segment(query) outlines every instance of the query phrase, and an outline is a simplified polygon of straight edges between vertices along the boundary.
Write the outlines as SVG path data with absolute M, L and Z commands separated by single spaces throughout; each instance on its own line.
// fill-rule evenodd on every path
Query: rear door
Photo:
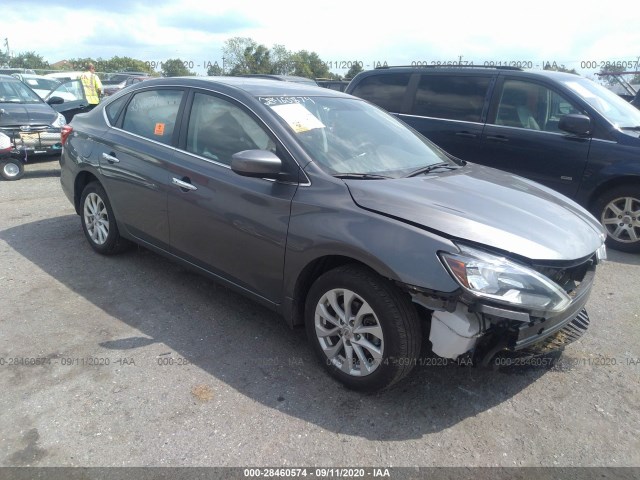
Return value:
M 499 80 L 493 99 L 488 121 L 482 136 L 482 146 L 475 158 L 476 162 L 520 175 L 541 183 L 570 197 L 575 195 L 587 164 L 591 139 L 575 136 L 562 131 L 558 127 L 559 119 L 566 114 L 587 114 L 584 110 L 552 86 L 545 83 L 506 76 Z
M 110 199 L 117 219 L 136 238 L 165 250 L 169 249 L 169 232 L 167 212 L 168 170 L 174 159 L 176 150 L 173 146 L 177 141 L 178 131 L 176 125 L 186 99 L 185 89 L 177 87 L 156 87 L 125 96 L 105 108 L 107 116 L 114 126 L 106 131 L 91 152 L 98 157 L 105 188 Z
M 185 111 L 179 151 L 167 165 L 171 184 L 168 194 L 168 210 L 171 248 L 174 253 L 196 265 L 228 281 L 273 303 L 281 302 L 285 249 L 292 199 L 298 187 L 298 168 L 266 126 L 243 105 L 226 96 L 196 90 L 191 95 Z M 231 157 L 236 152 L 252 149 L 270 150 L 282 159 L 285 170 L 290 173 L 290 181 L 277 181 L 239 176 L 230 169 Z

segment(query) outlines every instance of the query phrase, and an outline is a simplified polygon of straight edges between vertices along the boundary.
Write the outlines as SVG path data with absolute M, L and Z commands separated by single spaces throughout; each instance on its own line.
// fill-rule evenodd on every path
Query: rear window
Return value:
M 178 112 L 183 95 L 182 90 L 162 90 L 140 92 L 135 94 L 125 111 L 122 127 L 126 131 L 166 144 L 170 144 L 177 119 Z
M 353 90 L 350 94 L 360 97 L 377 105 L 390 112 L 401 113 L 404 96 L 408 85 L 411 73 L 403 73 L 401 74 L 389 74 L 375 75 L 364 78 Z
M 491 77 L 438 75 L 423 75 L 418 86 L 412 112 L 416 115 L 438 118 L 474 122 L 480 122 L 485 101 Z

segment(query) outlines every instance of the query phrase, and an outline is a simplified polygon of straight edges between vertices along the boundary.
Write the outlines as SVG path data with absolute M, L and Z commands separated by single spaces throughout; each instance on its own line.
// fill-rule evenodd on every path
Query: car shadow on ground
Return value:
M 607 251 L 607 261 L 614 263 L 618 263 L 632 265 L 640 265 L 640 254 L 634 253 L 627 253 L 609 249 Z
M 161 342 L 180 356 L 251 399 L 329 431 L 377 440 L 405 440 L 444 430 L 506 401 L 545 374 L 545 369 L 519 369 L 515 374 L 450 364 L 445 366 L 424 358 L 405 381 L 388 391 L 368 395 L 348 390 L 327 375 L 309 348 L 303 330 L 290 330 L 279 316 L 242 296 L 147 250 L 139 248 L 117 256 L 105 257 L 94 253 L 85 241 L 78 216 L 70 215 L 20 225 L 0 232 L 0 239 L 49 275 L 114 318 L 142 332 L 144 336 L 105 339 L 95 345 L 96 354 L 117 351 L 133 357 L 151 344 Z

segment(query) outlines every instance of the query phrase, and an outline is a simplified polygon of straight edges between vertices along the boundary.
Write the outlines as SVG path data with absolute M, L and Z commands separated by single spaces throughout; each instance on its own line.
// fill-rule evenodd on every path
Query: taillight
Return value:
M 73 127 L 72 126 L 67 124 L 68 125 L 64 125 L 61 129 L 61 141 L 62 145 L 64 145 L 67 139 L 72 132 L 73 131 Z

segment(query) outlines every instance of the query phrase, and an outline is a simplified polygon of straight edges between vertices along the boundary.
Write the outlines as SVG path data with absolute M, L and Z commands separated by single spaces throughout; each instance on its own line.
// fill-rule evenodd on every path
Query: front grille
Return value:
M 583 280 L 589 270 L 594 264 L 594 256 L 579 264 L 569 267 L 534 266 L 534 269 L 551 280 L 564 289 L 565 292 L 571 296 Z
M 543 340 L 527 348 L 518 351 L 519 354 L 530 355 L 539 355 L 544 354 L 561 349 L 579 339 L 587 331 L 590 321 L 587 311 L 583 309 L 575 318 L 561 329 Z

